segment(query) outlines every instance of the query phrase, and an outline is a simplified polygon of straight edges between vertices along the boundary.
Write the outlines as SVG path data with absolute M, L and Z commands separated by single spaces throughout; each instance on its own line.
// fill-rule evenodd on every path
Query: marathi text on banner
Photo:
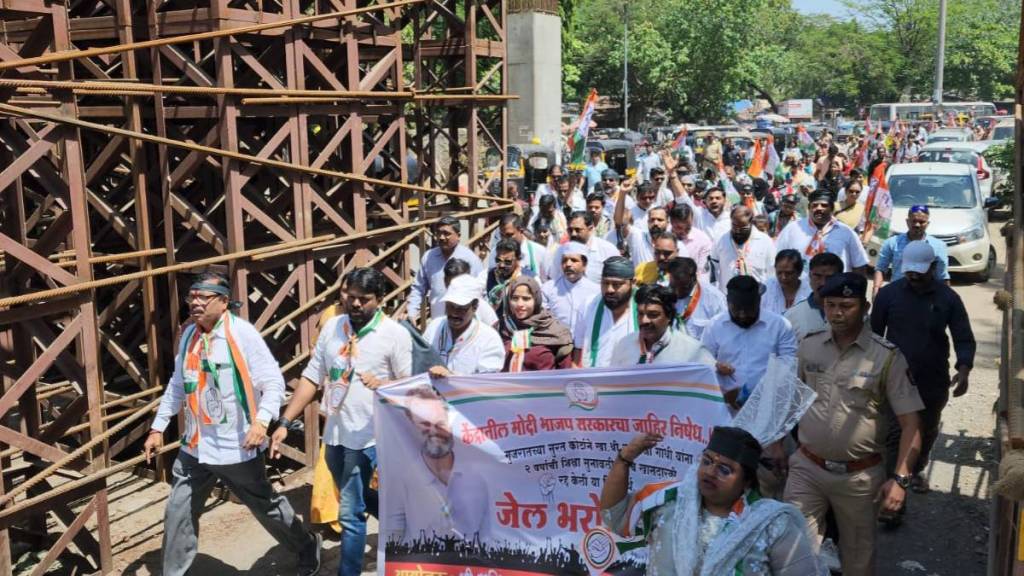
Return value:
M 665 441 L 640 457 L 630 475 L 631 491 L 648 483 L 678 478 L 697 461 L 714 427 L 731 421 L 711 367 L 698 365 L 621 369 L 574 370 L 430 379 L 423 375 L 380 389 L 376 417 L 380 479 L 381 560 L 386 575 L 422 573 L 464 576 L 482 574 L 643 574 L 647 553 L 642 546 L 620 554 L 610 532 L 602 527 L 599 499 L 602 486 L 620 448 L 639 432 L 663 433 Z

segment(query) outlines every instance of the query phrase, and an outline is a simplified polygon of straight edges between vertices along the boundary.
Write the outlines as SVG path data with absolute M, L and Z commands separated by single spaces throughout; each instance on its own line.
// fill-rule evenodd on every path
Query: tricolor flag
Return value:
M 753 178 L 762 178 L 764 171 L 764 162 L 761 143 L 761 139 L 755 139 L 753 148 L 751 150 L 751 160 L 747 169 L 747 173 Z
M 869 193 L 865 205 L 864 214 L 861 221 L 862 233 L 862 242 L 866 244 L 871 237 L 875 236 L 882 240 L 888 238 L 892 212 L 892 199 L 888 187 L 886 174 L 887 162 L 881 162 L 875 169 L 869 181 Z
M 809 148 L 812 150 L 814 149 L 815 145 L 813 138 L 811 137 L 802 124 L 797 124 L 797 133 L 799 146 L 802 148 Z
M 682 147 L 687 137 L 688 132 L 687 128 L 685 124 L 683 124 L 677 136 L 672 145 L 672 150 L 677 153 Z
M 589 133 L 590 125 L 595 109 L 598 95 L 596 89 L 592 89 L 585 103 L 578 122 L 577 128 L 568 144 L 568 147 L 571 154 L 571 163 L 579 165 L 584 164 L 585 145 Z

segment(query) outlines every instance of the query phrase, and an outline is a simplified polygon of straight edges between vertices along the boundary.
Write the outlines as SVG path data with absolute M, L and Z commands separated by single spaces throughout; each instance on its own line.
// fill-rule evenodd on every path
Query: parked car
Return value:
M 997 144 L 1001 144 L 1014 138 L 1015 130 L 1015 121 L 1011 118 L 998 121 L 993 127 L 989 135 L 989 139 Z
M 918 162 L 893 165 L 888 172 L 888 184 L 893 203 L 893 212 L 890 234 L 906 233 L 906 214 L 912 205 L 924 205 L 930 208 L 929 234 L 943 241 L 948 247 L 950 273 L 970 273 L 983 282 L 988 280 L 995 267 L 996 255 L 988 230 L 988 211 L 999 201 L 995 198 L 982 198 L 975 168 L 967 165 L 951 162 Z M 876 258 L 883 240 L 875 236 L 868 242 L 868 252 L 872 259 Z

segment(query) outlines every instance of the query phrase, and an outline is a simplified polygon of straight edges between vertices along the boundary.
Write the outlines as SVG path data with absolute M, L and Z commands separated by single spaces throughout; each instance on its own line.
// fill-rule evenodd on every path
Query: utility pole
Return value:
M 937 47 L 936 64 L 934 85 L 933 102 L 937 108 L 938 113 L 942 113 L 943 93 L 944 54 L 945 48 L 946 20 L 946 12 L 947 4 L 946 0 L 939 0 L 938 42 Z
M 624 129 L 629 130 L 629 95 L 628 62 L 628 40 L 629 18 L 629 5 L 628 1 L 624 3 L 624 56 L 623 99 Z

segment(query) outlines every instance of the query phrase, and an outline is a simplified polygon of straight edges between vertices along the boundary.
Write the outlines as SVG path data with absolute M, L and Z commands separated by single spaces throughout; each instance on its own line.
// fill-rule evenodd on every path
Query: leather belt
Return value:
M 823 469 L 830 472 L 838 474 L 848 474 L 870 468 L 882 462 L 882 456 L 876 453 L 860 459 L 851 461 L 837 461 L 827 460 L 815 454 L 801 444 L 800 450 L 807 458 Z

